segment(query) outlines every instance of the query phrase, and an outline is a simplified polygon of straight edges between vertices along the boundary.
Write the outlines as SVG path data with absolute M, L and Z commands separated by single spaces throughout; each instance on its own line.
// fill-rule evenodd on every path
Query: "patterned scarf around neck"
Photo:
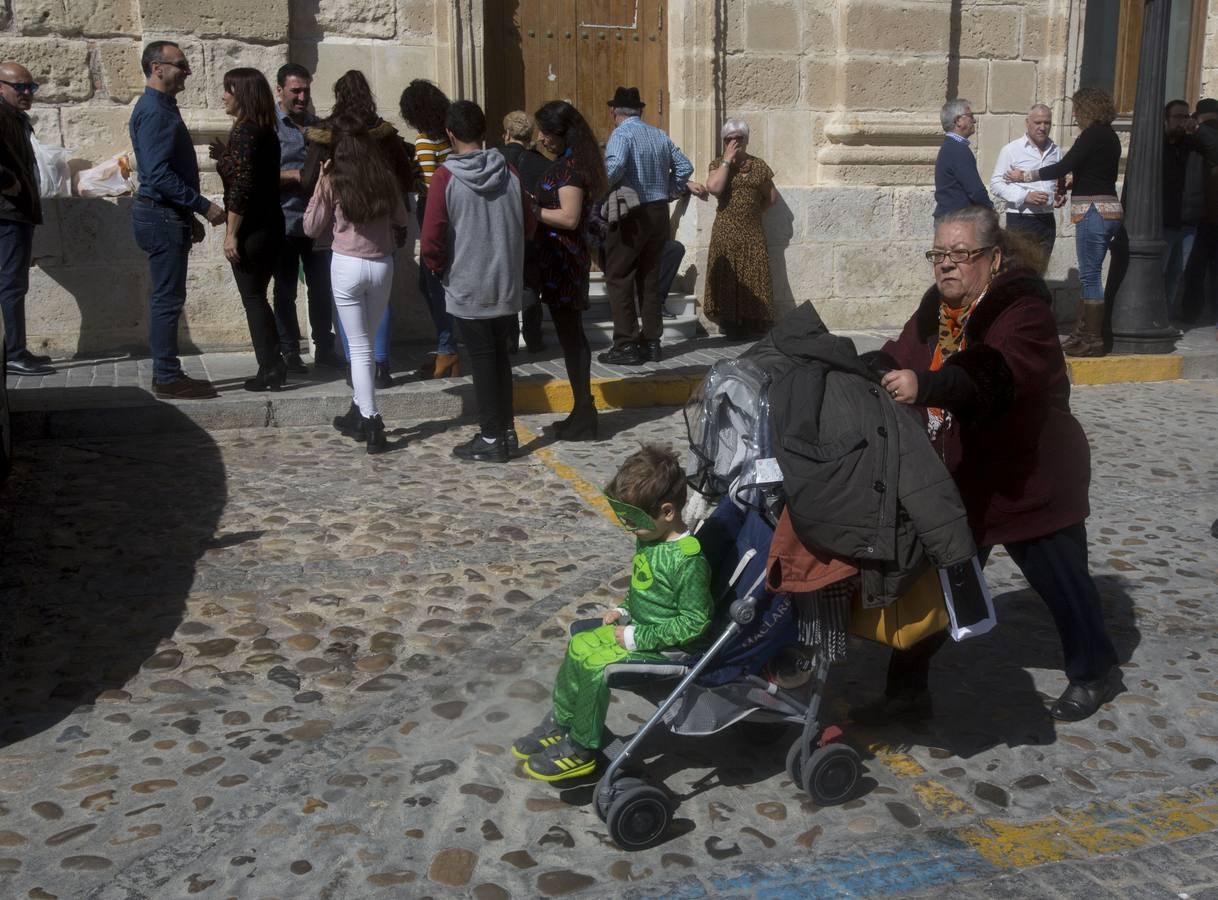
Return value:
M 983 292 L 969 305 L 953 308 L 941 301 L 939 309 L 938 338 L 931 360 L 930 371 L 937 371 L 956 353 L 966 348 L 965 328 L 970 317 L 987 292 Z M 950 420 L 950 413 L 940 408 L 928 406 L 928 431 L 933 440 L 939 431 Z

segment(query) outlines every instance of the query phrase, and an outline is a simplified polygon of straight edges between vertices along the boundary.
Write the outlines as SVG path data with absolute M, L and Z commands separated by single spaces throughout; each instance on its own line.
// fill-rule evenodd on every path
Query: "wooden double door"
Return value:
M 484 72 L 489 144 L 500 143 L 502 116 L 516 108 L 532 113 L 551 99 L 569 100 L 581 111 L 602 143 L 613 129 L 607 106 L 617 86 L 638 87 L 645 105 L 644 120 L 666 130 L 668 121 L 666 3 L 661 0 L 498 0 L 486 3 Z

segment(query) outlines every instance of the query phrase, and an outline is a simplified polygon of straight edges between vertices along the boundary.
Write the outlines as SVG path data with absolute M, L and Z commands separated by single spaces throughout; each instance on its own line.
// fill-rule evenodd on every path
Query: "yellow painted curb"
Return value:
M 1180 379 L 1184 360 L 1179 355 L 1161 355 L 1135 354 L 1109 356 L 1094 358 L 1068 358 L 1067 363 L 1071 381 L 1074 385 L 1089 385 L 1167 381 Z
M 684 405 L 691 393 L 704 378 L 704 374 L 672 374 L 656 372 L 635 376 L 593 379 L 592 390 L 598 409 L 619 409 L 663 406 L 674 407 Z M 1120 383 L 1142 383 L 1177 380 L 1182 377 L 1183 357 L 1176 355 L 1110 355 L 1097 358 L 1067 358 L 1070 381 L 1075 385 L 1096 385 Z M 569 381 L 562 378 L 533 377 L 517 378 L 513 387 L 515 412 L 522 414 L 569 412 L 574 402 Z
M 703 379 L 704 374 L 690 375 L 675 375 L 656 372 L 648 375 L 593 379 L 591 387 L 598 409 L 616 409 L 661 406 L 683 406 L 692 391 Z M 564 379 L 548 379 L 522 378 L 514 382 L 514 407 L 517 414 L 569 412 L 574 404 L 570 383 Z

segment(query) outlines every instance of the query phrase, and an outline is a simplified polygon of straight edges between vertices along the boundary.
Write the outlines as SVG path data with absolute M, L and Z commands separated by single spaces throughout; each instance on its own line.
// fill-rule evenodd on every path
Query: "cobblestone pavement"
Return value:
M 1000 627 L 988 636 L 944 649 L 932 675 L 937 717 L 924 729 L 846 727 L 846 738 L 866 753 L 862 792 L 841 807 L 816 808 L 783 772 L 789 738 L 752 743 L 748 728 L 660 745 L 647 767 L 680 801 L 672 836 L 657 848 L 632 854 L 616 849 L 592 808 L 590 785 L 559 790 L 525 778 L 506 748 L 544 714 L 568 622 L 610 604 L 624 588 L 631 541 L 590 502 L 617 463 L 642 440 L 684 441 L 679 410 L 631 410 L 602 415 L 605 441 L 579 445 L 548 444 L 540 435 L 551 416 L 520 419 L 525 455 L 506 466 L 460 466 L 448 453 L 469 426 L 421 421 L 394 435 L 398 451 L 375 459 L 330 431 L 291 429 L 51 442 L 22 447 L 0 511 L 6 678 L 0 688 L 0 894 L 13 897 L 537 897 L 593 890 L 612 895 L 801 897 L 953 892 L 968 896 L 1212 896 L 1218 884 L 1218 634 L 1212 613 L 1218 553 L 1209 525 L 1218 515 L 1218 384 L 1180 382 L 1076 389 L 1074 405 L 1094 444 L 1092 562 L 1122 659 L 1127 691 L 1085 724 L 1054 725 L 1043 706 L 1064 687 L 1056 635 L 1046 612 L 999 551 L 986 571 L 999 599 Z M 885 653 L 859 641 L 832 675 L 827 699 L 831 719 L 881 687 Z M 645 703 L 623 693 L 610 708 L 610 724 L 622 732 L 649 714 Z

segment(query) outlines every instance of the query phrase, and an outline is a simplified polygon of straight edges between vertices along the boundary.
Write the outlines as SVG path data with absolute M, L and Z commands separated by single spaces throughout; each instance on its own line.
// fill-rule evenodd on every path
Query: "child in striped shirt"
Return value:
M 445 120 L 450 102 L 444 93 L 430 81 L 416 78 L 405 88 L 400 99 L 400 112 L 406 123 L 418 133 L 415 143 L 416 158 L 422 179 L 422 188 L 419 192 L 416 212 L 421 231 L 425 208 L 426 194 L 434 173 L 452 151 L 445 130 Z M 422 378 L 455 377 L 461 375 L 452 315 L 446 309 L 444 288 L 438 277 L 424 266 L 419 266 L 419 290 L 427 305 L 437 333 L 437 349 L 420 366 L 417 374 Z

